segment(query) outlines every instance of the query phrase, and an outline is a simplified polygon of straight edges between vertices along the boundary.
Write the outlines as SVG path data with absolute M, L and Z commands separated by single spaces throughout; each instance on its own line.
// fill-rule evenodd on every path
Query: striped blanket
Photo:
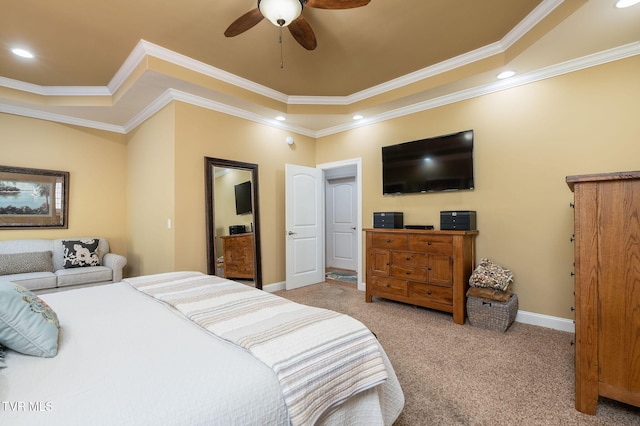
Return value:
M 291 425 L 313 425 L 323 414 L 358 392 L 374 387 L 388 379 L 379 346 L 374 336 L 363 324 L 351 317 L 331 311 L 299 304 L 269 293 L 238 283 L 217 277 L 190 272 L 144 276 L 124 280 L 140 291 L 172 306 L 196 323 L 215 335 L 247 350 L 273 370 L 280 382 Z

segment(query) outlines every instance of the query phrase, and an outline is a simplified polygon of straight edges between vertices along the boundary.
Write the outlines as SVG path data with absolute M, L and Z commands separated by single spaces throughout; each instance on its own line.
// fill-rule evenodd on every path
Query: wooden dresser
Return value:
M 595 414 L 599 395 L 640 407 L 640 172 L 623 172 L 593 175 L 570 176 L 565 180 L 574 193 L 575 271 L 576 346 L 575 355 L 576 409 L 587 414 Z
M 254 247 L 254 233 L 244 233 L 221 237 L 223 246 L 224 266 L 224 278 L 231 278 L 255 279 L 254 266 L 255 262 Z
M 372 297 L 384 298 L 452 313 L 455 323 L 464 325 L 466 312 L 465 305 L 469 278 L 475 266 L 475 238 L 479 231 L 439 231 L 388 229 L 366 229 L 366 302 L 372 302 Z

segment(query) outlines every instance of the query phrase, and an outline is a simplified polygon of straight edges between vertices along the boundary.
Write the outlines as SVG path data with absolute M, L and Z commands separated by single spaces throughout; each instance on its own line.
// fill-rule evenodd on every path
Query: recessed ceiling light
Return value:
M 25 58 L 34 58 L 34 54 L 29 51 L 21 48 L 13 48 L 11 51 L 16 55 Z
M 637 4 L 640 3 L 640 0 L 618 0 L 615 5 L 618 8 L 626 8 Z
M 498 74 L 497 77 L 499 79 L 505 79 L 513 76 L 514 74 L 515 76 L 515 71 L 510 70 L 506 70 Z
M 363 116 L 361 115 L 354 115 L 353 118 L 353 120 L 359 120 L 363 118 Z
M 286 121 L 286 117 L 282 116 L 277 116 L 275 119 L 279 121 Z

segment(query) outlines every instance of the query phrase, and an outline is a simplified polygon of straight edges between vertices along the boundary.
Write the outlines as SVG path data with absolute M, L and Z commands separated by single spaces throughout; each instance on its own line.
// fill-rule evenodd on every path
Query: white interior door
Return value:
M 285 176 L 286 186 L 285 190 L 286 218 L 286 277 L 285 288 L 289 290 L 324 281 L 324 218 L 323 171 L 319 169 L 295 165 L 285 164 Z
M 356 236 L 357 224 L 357 214 L 356 179 L 351 177 L 328 179 L 326 186 L 326 206 L 327 238 L 326 245 L 327 251 L 326 266 L 329 267 L 356 271 L 357 265 L 357 240 Z

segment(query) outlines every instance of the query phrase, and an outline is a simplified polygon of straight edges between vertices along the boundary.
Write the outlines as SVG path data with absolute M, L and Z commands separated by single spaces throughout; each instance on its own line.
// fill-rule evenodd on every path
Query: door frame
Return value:
M 348 166 L 356 165 L 356 174 L 355 178 L 356 182 L 357 212 L 356 234 L 357 240 L 357 273 L 358 277 L 357 282 L 357 286 L 358 290 L 365 291 L 365 286 L 363 272 L 363 268 L 362 247 L 363 243 L 362 228 L 362 158 L 355 158 L 334 162 L 318 164 L 315 167 L 324 171 Z M 326 190 L 326 177 L 324 180 L 324 186 L 323 197 Z M 326 229 L 325 231 L 325 243 L 326 241 Z

